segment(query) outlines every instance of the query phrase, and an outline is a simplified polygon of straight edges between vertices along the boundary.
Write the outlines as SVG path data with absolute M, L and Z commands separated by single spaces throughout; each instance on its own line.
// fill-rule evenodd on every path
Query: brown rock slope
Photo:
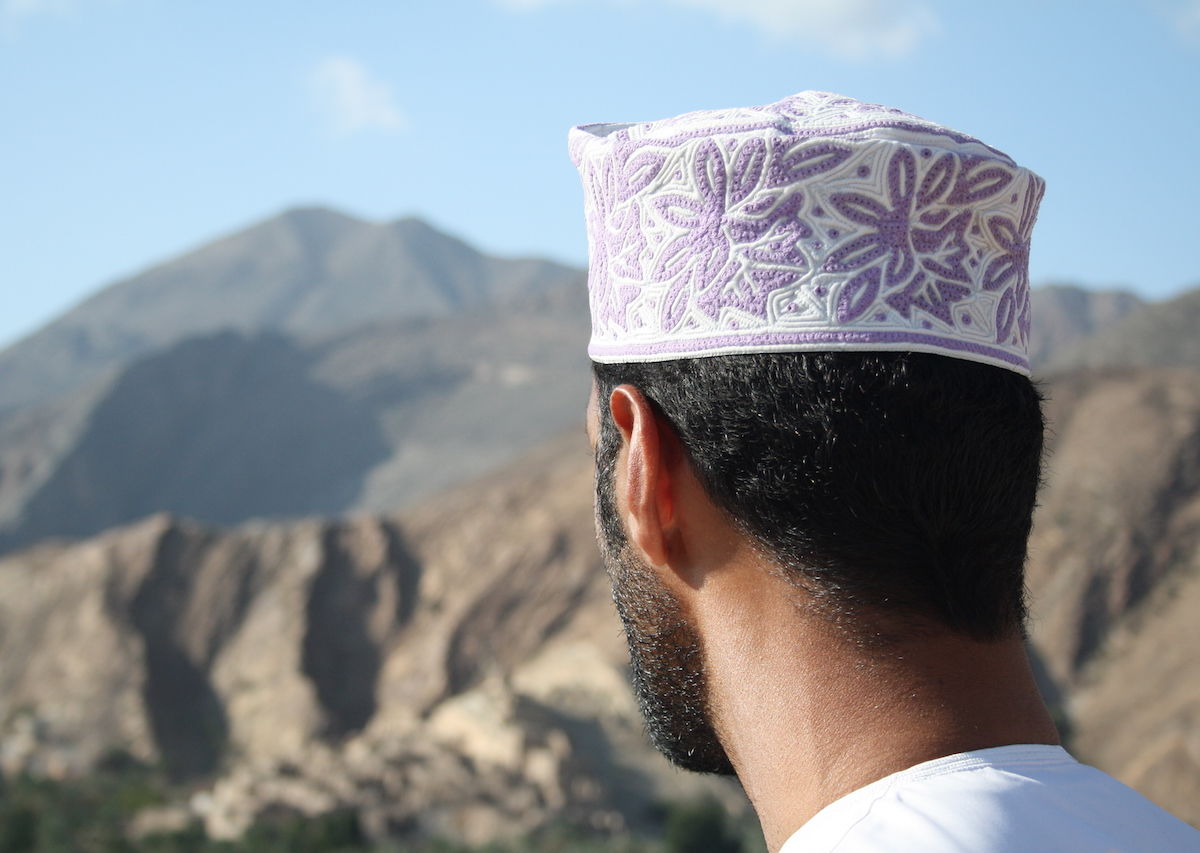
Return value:
M 1083 758 L 1109 771 L 1183 817 L 1200 824 L 1200 621 L 1200 371 L 1146 368 L 1062 376 L 1050 386 L 1048 412 L 1053 433 L 1049 466 L 1031 545 L 1029 582 L 1033 597 L 1032 641 L 1066 698 L 1076 746 Z
M 1188 565 L 1151 595 L 1137 614 L 1123 622 L 1110 636 L 1102 658 L 1086 671 L 1072 699 L 1071 710 L 1077 722 L 1073 746 L 1083 760 L 1100 766 L 1182 818 L 1200 827 L 1200 665 L 1197 661 L 1200 638 L 1200 565 L 1193 549 Z M 1195 502 L 1190 512 L 1193 527 L 1200 525 Z
M 218 837 L 236 836 L 261 811 L 278 807 L 311 814 L 347 805 L 356 809 L 371 834 L 437 833 L 477 841 L 521 831 L 556 817 L 606 830 L 648 821 L 656 801 L 714 786 L 674 773 L 646 746 L 624 673 L 625 649 L 592 538 L 590 459 L 580 430 L 528 457 L 518 466 L 399 518 L 248 525 L 223 533 L 161 515 L 76 545 L 49 545 L 0 559 L 0 760 L 8 773 L 22 768 L 59 775 L 84 772 L 109 749 L 123 748 L 205 788 L 186 805 Z M 730 788 L 714 788 L 737 807 Z

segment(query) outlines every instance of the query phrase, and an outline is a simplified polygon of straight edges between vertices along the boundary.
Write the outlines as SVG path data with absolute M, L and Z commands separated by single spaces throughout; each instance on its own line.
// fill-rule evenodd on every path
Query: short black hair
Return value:
M 987 642 L 1023 632 L 1025 616 L 1024 566 L 1041 468 L 1044 426 L 1040 394 L 1031 380 L 1010 370 L 939 355 L 907 352 L 841 353 L 738 354 L 658 362 L 593 365 L 600 403 L 600 457 L 615 453 L 616 433 L 608 408 L 609 392 L 620 383 L 636 386 L 679 437 L 703 487 L 741 532 L 755 540 L 793 581 L 808 590 L 822 611 L 861 641 L 885 643 L 916 631 L 947 630 Z M 612 460 L 598 459 L 602 478 Z M 866 609 L 877 618 L 860 619 Z

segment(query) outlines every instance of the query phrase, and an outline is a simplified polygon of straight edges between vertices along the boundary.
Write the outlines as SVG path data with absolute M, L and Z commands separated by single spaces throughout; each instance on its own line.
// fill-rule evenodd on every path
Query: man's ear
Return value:
M 623 439 L 623 448 L 614 477 L 619 511 L 624 513 L 629 542 L 639 549 L 649 565 L 662 566 L 668 563 L 677 529 L 677 498 L 673 473 L 676 440 L 668 425 L 663 423 L 640 390 L 630 385 L 620 385 L 611 392 L 609 406 L 613 420 Z

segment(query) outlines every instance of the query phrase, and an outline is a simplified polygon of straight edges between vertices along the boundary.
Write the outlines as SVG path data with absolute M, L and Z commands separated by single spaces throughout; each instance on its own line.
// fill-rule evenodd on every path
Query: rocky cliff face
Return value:
M 1200 647 L 1200 561 L 1195 547 L 1181 554 L 1177 570 L 1111 631 L 1098 658 L 1083 671 L 1071 699 L 1071 712 L 1077 723 L 1072 745 L 1083 760 L 1101 767 L 1194 825 L 1200 826 L 1200 671 L 1195 650 Z M 1188 522 L 1194 531 L 1200 519 L 1193 504 Z
M 226 533 L 161 515 L 75 545 L 47 545 L 0 560 L 0 765 L 9 773 L 24 769 L 56 775 L 82 773 L 115 747 L 163 764 L 177 779 L 209 782 L 187 806 L 217 838 L 238 835 L 263 809 L 284 808 L 310 813 L 351 805 L 374 835 L 429 831 L 477 841 L 521 831 L 558 816 L 601 829 L 619 829 L 646 820 L 656 800 L 708 787 L 738 805 L 730 788 L 674 774 L 646 745 L 624 675 L 625 650 L 593 541 L 590 461 L 580 435 L 572 435 L 528 458 L 517 467 L 401 517 L 245 525 Z
M 1036 596 L 1031 630 L 1055 679 L 1071 685 L 1103 650 L 1108 637 L 1127 615 L 1136 610 L 1166 582 L 1191 569 L 1200 553 L 1200 530 L 1195 523 L 1200 506 L 1200 373 L 1193 370 L 1130 370 L 1065 376 L 1050 385 L 1047 411 L 1051 433 L 1047 475 L 1031 545 L 1029 583 Z

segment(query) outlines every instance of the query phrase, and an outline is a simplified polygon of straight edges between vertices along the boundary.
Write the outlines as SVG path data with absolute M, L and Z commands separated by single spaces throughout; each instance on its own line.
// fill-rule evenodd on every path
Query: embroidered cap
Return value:
M 1027 375 L 1030 320 L 1028 251 L 1044 180 L 977 139 L 895 109 L 822 92 L 804 92 L 767 106 L 696 112 L 651 123 L 582 125 L 569 131 L 569 148 L 583 181 L 590 256 L 591 358 L 601 362 L 655 361 L 722 354 L 778 351 L 903 350 L 937 353 L 1005 367 Z

